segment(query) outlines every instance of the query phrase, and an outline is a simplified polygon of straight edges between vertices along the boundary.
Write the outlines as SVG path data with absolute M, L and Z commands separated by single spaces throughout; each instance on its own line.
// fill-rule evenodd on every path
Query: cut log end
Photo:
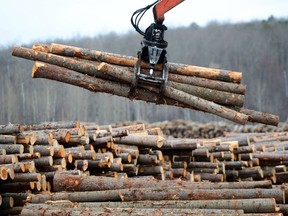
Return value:
M 37 70 L 42 67 L 45 67 L 45 63 L 37 61 L 36 61 L 33 66 L 32 69 L 32 78 L 37 78 Z

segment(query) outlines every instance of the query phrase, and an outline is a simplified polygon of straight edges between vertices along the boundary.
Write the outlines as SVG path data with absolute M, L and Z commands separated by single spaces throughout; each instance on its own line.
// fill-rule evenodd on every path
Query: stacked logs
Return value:
M 49 122 L 32 125 L 6 125 L 0 126 L 1 153 L 0 157 L 1 179 L 0 187 L 2 202 L 0 209 L 0 214 L 13 214 L 21 211 L 25 202 L 27 205 L 21 213 L 25 215 L 38 214 L 45 209 L 53 214 L 62 207 L 68 205 L 62 213 L 70 213 L 74 208 L 77 215 L 85 209 L 92 214 L 97 214 L 108 209 L 107 215 L 111 214 L 133 212 L 137 215 L 144 211 L 153 213 L 166 214 L 171 211 L 176 214 L 191 214 L 199 209 L 198 213 L 208 215 L 214 213 L 222 214 L 267 213 L 285 212 L 288 191 L 286 166 L 288 162 L 287 153 L 287 146 L 288 134 L 284 132 L 244 134 L 226 132 L 226 136 L 209 139 L 198 138 L 188 139 L 166 138 L 160 128 L 154 127 L 147 128 L 143 123 L 123 126 L 115 125 L 99 125 L 94 122 L 75 122 Z M 20 129 L 7 132 L 7 128 L 14 126 Z M 151 203 L 159 202 L 158 206 Z M 58 200 L 71 200 L 63 202 Z
M 152 127 L 158 127 L 162 130 L 163 134 L 167 137 L 182 138 L 213 138 L 221 136 L 225 136 L 225 133 L 229 132 L 240 133 L 260 133 L 275 132 L 279 132 L 288 131 L 288 125 L 285 121 L 278 124 L 278 127 L 268 125 L 260 124 L 249 124 L 243 125 L 235 124 L 231 124 L 227 122 L 213 122 L 203 123 L 187 121 L 180 119 L 177 120 L 151 123 L 146 123 L 147 128 Z M 118 125 L 123 124 L 137 124 L 132 122 L 123 122 L 119 123 L 114 123 Z
M 240 84 L 242 77 L 242 73 L 238 72 L 229 71 L 172 63 L 167 64 L 169 75 L 163 98 L 159 98 L 159 89 L 152 86 L 141 84 L 134 95 L 129 94 L 134 75 L 133 68 L 137 60 L 137 58 L 108 53 L 57 44 L 46 45 L 38 44 L 34 44 L 32 49 L 21 47 L 14 47 L 12 55 L 31 60 L 36 61 L 32 70 L 32 77 L 50 79 L 78 86 L 96 92 L 103 92 L 133 99 L 142 100 L 147 102 L 170 105 L 197 110 L 213 114 L 240 124 L 244 124 L 248 122 L 257 122 L 272 125 L 277 125 L 279 121 L 279 116 L 269 114 L 247 109 L 243 107 L 245 97 L 246 85 Z M 148 74 L 149 66 L 142 61 L 142 66 Z M 159 64 L 156 68 L 158 72 L 162 70 Z

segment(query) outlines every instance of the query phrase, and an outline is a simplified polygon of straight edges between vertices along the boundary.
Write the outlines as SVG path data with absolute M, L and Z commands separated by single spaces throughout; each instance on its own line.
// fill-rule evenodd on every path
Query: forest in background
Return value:
M 193 65 L 239 71 L 243 73 L 243 79 L 242 83 L 247 85 L 246 99 L 244 107 L 260 111 L 279 115 L 282 122 L 288 119 L 288 30 L 288 19 L 276 19 L 271 17 L 266 20 L 234 24 L 220 24 L 216 22 L 212 22 L 205 27 L 201 27 L 194 23 L 187 27 L 169 29 L 165 35 L 168 42 L 168 61 Z M 48 80 L 31 79 L 31 70 L 33 62 L 11 56 L 12 47 L 0 49 L 0 124 L 15 123 L 28 124 L 46 121 L 74 120 L 87 121 L 95 121 L 102 125 L 118 121 L 125 121 L 142 120 L 148 122 L 152 122 L 177 119 L 182 119 L 200 122 L 217 121 L 224 120 L 209 114 L 203 113 L 198 111 L 167 106 L 150 104 L 101 93 L 95 93 L 70 85 Z M 97 50 L 127 55 L 135 56 L 140 46 L 141 36 L 133 32 L 125 34 L 118 34 L 112 33 L 104 35 L 99 35 L 92 38 L 77 38 L 70 40 L 34 41 L 45 43 L 59 43 Z M 27 43 L 27 48 L 33 45 Z

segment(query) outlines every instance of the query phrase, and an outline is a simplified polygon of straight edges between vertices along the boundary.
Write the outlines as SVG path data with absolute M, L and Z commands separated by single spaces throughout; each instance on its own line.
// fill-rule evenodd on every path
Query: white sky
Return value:
M 47 0 L 0 0 L 0 47 L 11 45 L 20 45 L 25 43 L 38 42 L 49 39 L 58 38 L 65 39 L 77 36 L 94 36 L 98 34 L 103 34 L 111 32 L 124 33 L 134 30 L 130 23 L 130 17 L 134 11 L 155 1 L 153 0 L 142 1 L 130 0 Z M 233 23 L 258 19 L 267 19 L 271 14 L 277 18 L 288 18 L 288 0 L 187 0 L 182 3 L 166 14 L 165 25 L 169 28 L 181 26 L 186 26 L 194 22 L 202 26 L 213 20 L 221 22 L 229 22 Z M 154 20 L 151 10 L 146 13 L 140 26 L 144 30 Z

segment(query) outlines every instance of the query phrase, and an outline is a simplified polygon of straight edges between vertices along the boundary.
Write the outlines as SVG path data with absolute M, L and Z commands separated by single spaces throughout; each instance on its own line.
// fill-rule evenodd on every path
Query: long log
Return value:
M 50 130 L 62 128 L 66 129 L 69 128 L 79 128 L 80 126 L 80 122 L 78 121 L 59 121 L 57 122 L 44 122 L 39 124 L 27 125 L 23 125 L 25 131 L 28 130 Z
M 101 61 L 114 64 L 133 67 L 137 61 L 136 57 L 127 56 L 123 56 L 116 54 L 86 49 L 58 44 L 53 43 L 50 47 L 50 52 L 56 54 L 64 55 L 72 57 L 78 57 L 90 60 Z M 203 67 L 188 65 L 173 63 L 167 63 L 168 70 L 172 73 L 182 74 L 186 75 L 199 77 L 220 80 L 231 82 L 240 82 L 242 78 L 242 73 L 218 69 L 207 68 Z M 146 63 L 141 65 L 145 68 L 150 68 Z
M 244 104 L 245 100 L 245 96 L 240 94 L 231 93 L 217 90 L 210 89 L 202 87 L 196 86 L 170 81 L 168 81 L 167 85 L 171 87 L 182 91 L 195 96 L 205 99 L 209 101 L 212 101 L 216 103 L 229 106 L 229 105 L 242 107 Z
M 144 188 L 128 189 L 120 191 L 120 195 L 123 202 L 132 201 L 155 200 L 191 200 L 224 199 L 235 199 L 268 198 L 275 198 L 276 202 L 281 204 L 285 203 L 285 192 L 281 189 L 257 189 L 259 188 L 253 189 L 216 189 L 212 190 L 202 189 L 191 189 L 175 188 L 177 189 L 169 187 L 157 189 L 151 188 L 148 189 Z
M 68 192 L 44 194 L 31 194 L 27 197 L 27 201 L 33 203 L 45 203 L 46 201 L 53 200 L 51 201 L 60 200 L 69 200 L 72 202 L 95 202 L 116 201 L 120 201 L 121 199 L 119 193 L 119 191 L 115 190 L 108 190 L 106 191 L 94 191 L 74 192 Z
M 170 138 L 166 138 L 164 141 L 162 148 L 162 149 L 166 149 L 173 150 L 171 149 L 184 150 L 193 150 L 199 147 L 200 145 L 199 140 L 197 139 L 180 139 Z
M 40 215 L 44 211 L 48 215 L 70 215 L 75 216 L 86 215 L 117 215 L 121 216 L 138 215 L 165 215 L 169 216 L 178 215 L 183 215 L 206 216 L 235 216 L 233 215 L 242 216 L 282 216 L 282 213 L 276 213 L 254 214 L 247 214 L 236 212 L 230 212 L 218 210 L 214 211 L 213 210 L 207 211 L 200 209 L 197 213 L 197 209 L 175 209 L 151 208 L 147 209 L 129 208 L 86 208 L 88 207 L 82 208 L 56 208 L 50 209 L 50 207 L 39 206 L 30 206 L 31 209 L 26 208 L 26 206 L 22 209 L 21 215 L 25 216 L 32 215 Z
M 156 201 L 148 201 L 126 202 L 107 202 L 79 203 L 77 207 L 91 207 L 95 208 L 100 207 L 115 208 L 119 207 L 124 208 L 157 208 L 157 207 L 164 208 L 169 208 L 173 209 L 180 208 L 186 208 L 190 209 L 199 208 L 204 209 L 202 208 L 209 209 L 237 209 L 235 210 L 242 209 L 246 213 L 269 213 L 276 212 L 276 204 L 275 199 L 271 198 L 266 199 L 242 199 L 220 200 L 195 200 L 183 201 L 179 200 L 175 201 L 170 200 Z
M 105 177 L 85 176 L 69 175 L 61 172 L 57 172 L 54 177 L 53 183 L 55 191 L 84 191 L 121 189 L 130 188 L 163 187 L 167 186 L 167 182 L 158 180 L 153 178 L 148 179 L 146 178 L 109 178 Z M 208 182 L 204 184 L 202 183 L 179 181 L 169 181 L 169 185 L 174 186 L 182 186 L 186 188 L 201 188 L 212 189 L 231 188 L 229 189 L 242 188 L 244 189 L 260 187 L 267 188 L 271 188 L 272 183 L 269 181 L 242 182 L 208 183 Z

